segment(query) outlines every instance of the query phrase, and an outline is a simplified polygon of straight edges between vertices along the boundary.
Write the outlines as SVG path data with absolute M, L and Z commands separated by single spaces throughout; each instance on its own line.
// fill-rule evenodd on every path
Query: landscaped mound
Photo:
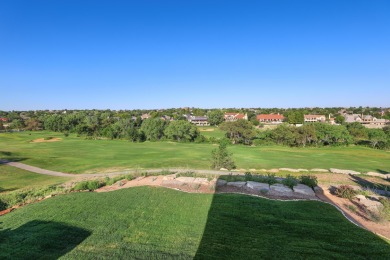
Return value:
M 137 187 L 104 193 L 93 193 L 87 192 L 62 195 L 21 208 L 0 218 L 0 258 L 57 258 L 61 256 L 74 259 L 119 258 L 157 259 L 166 258 L 180 258 L 184 259 L 201 258 L 267 259 L 318 258 L 383 259 L 390 255 L 390 245 L 379 237 L 352 224 L 338 211 L 330 205 L 314 201 L 275 201 L 236 194 L 191 194 L 159 187 Z

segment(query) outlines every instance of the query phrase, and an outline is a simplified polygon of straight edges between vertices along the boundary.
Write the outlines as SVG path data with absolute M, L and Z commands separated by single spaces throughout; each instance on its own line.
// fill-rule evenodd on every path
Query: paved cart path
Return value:
M 114 172 L 106 173 L 84 174 L 76 174 L 66 173 L 48 170 L 18 162 L 13 162 L 5 160 L 0 160 L 0 164 L 3 164 L 11 166 L 35 173 L 54 176 L 63 177 L 97 177 L 112 176 L 124 174 L 129 174 L 141 171 L 151 173 L 157 173 L 168 169 L 139 169 L 123 171 Z M 175 168 L 171 169 L 171 168 L 167 170 L 178 173 L 182 173 L 190 171 L 196 173 L 210 174 L 225 175 L 229 173 L 228 171 L 206 170 L 183 169 Z M 242 172 L 234 171 L 235 174 L 243 174 Z

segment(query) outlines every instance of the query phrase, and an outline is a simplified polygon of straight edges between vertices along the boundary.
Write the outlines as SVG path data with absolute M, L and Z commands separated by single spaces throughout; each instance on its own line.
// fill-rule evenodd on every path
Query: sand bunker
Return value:
M 47 139 L 43 138 L 40 138 L 36 139 L 30 142 L 33 143 L 38 143 L 51 142 L 55 142 L 60 141 L 63 139 L 61 138 L 53 138 Z

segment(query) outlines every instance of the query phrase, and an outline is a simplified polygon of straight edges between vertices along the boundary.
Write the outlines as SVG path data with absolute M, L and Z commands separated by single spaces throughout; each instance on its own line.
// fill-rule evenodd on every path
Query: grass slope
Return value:
M 209 169 L 211 150 L 217 146 L 210 144 L 178 143 L 170 142 L 155 142 L 133 143 L 122 140 L 87 140 L 73 136 L 65 137 L 59 133 L 39 132 L 25 132 L 23 133 L 12 133 L 0 134 L 0 158 L 15 160 L 19 160 L 28 164 L 52 170 L 74 173 L 112 171 L 130 168 L 164 168 L 185 167 L 201 169 Z M 228 148 L 232 153 L 238 168 L 248 169 L 277 168 L 285 167 L 294 168 L 338 168 L 355 170 L 364 172 L 369 171 L 390 172 L 390 152 L 363 147 L 333 147 L 311 148 L 292 148 L 280 146 L 246 147 L 248 146 L 235 145 Z M 63 137 L 63 141 L 47 143 L 30 143 L 31 140 L 48 136 Z
M 0 218 L 0 258 L 57 258 L 62 256 L 66 259 L 119 259 L 160 259 L 167 258 L 190 259 L 194 258 L 223 259 L 270 259 L 315 258 L 384 259 L 390 255 L 390 245 L 375 235 L 350 223 L 332 206 L 318 202 L 285 202 L 273 201 L 235 194 L 190 194 L 163 188 L 139 187 L 106 193 L 77 193 L 55 197 L 41 202 L 24 207 Z
M 34 173 L 23 170 L 10 166 L 0 164 L 0 193 L 3 192 L 11 191 L 24 188 L 28 188 L 58 184 L 62 183 L 69 178 L 49 176 Z

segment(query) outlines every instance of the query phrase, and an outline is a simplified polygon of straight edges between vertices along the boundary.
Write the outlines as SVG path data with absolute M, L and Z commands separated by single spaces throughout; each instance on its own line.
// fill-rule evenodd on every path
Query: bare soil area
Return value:
M 57 142 L 62 140 L 62 138 L 52 138 L 48 139 L 42 138 L 37 138 L 39 139 L 32 140 L 31 143 L 40 143 L 53 142 Z
M 390 240 L 390 225 L 389 221 L 377 222 L 371 221 L 365 212 L 359 209 L 356 204 L 350 200 L 338 197 L 334 195 L 330 192 L 330 186 L 322 186 L 320 191 L 316 191 L 316 196 L 323 201 L 328 202 L 336 206 L 341 209 L 348 218 L 357 224 L 369 230 L 374 233 L 385 237 Z M 352 211 L 349 207 L 354 207 L 358 209 L 356 211 Z

